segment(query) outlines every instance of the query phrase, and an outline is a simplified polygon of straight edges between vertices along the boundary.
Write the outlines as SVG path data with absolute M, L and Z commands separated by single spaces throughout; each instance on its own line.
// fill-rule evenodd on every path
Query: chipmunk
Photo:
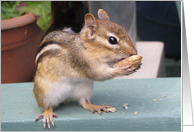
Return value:
M 85 15 L 85 24 L 80 33 L 76 33 L 61 31 L 56 31 L 52 32 L 45 36 L 39 47 L 37 52 L 35 61 L 37 70 L 35 75 L 34 82 L 34 93 L 37 100 L 38 105 L 44 109 L 44 113 L 37 116 L 35 122 L 39 120 L 43 116 L 43 128 L 45 129 L 47 125 L 50 130 L 50 121 L 53 127 L 54 127 L 53 117 L 57 117 L 57 114 L 53 112 L 53 108 L 57 107 L 57 106 L 65 101 L 70 100 L 74 100 L 78 101 L 81 106 L 86 109 L 93 112 L 91 113 L 98 112 L 101 116 L 101 111 L 109 112 L 115 112 L 116 109 L 108 105 L 95 105 L 91 104 L 90 99 L 92 95 L 93 89 L 93 81 L 104 81 L 112 78 L 119 75 L 127 75 L 133 73 L 136 69 L 130 67 L 130 66 L 112 68 L 115 63 L 128 57 L 137 54 L 137 50 L 131 41 L 127 33 L 123 27 L 110 21 L 108 14 L 102 9 L 98 9 L 98 15 L 99 19 L 96 19 L 93 15 L 89 13 Z

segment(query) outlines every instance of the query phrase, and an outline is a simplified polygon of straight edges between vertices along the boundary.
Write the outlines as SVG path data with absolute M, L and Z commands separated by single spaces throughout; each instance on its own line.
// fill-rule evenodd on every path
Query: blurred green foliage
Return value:
M 37 24 L 41 29 L 45 31 L 49 28 L 51 20 L 51 1 L 1 1 L 1 20 L 9 19 L 11 18 L 18 17 L 24 14 L 30 13 L 30 12 L 36 16 L 37 18 Z
M 22 1 L 1 1 L 1 20 L 9 19 L 10 18 L 19 17 L 20 16 L 20 12 L 16 9 L 18 4 Z

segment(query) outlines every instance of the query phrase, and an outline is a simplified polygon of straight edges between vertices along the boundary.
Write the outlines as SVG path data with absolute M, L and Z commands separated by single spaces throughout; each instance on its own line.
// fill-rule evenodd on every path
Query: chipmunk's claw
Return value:
M 88 110 L 92 111 L 92 114 L 96 112 L 98 112 L 99 115 L 101 115 L 101 111 L 103 111 L 107 113 L 112 112 L 116 112 L 116 108 L 110 107 L 110 106 L 105 104 L 99 105 L 94 105 L 90 103 L 88 103 L 88 102 L 84 104 L 83 107 Z
M 116 112 L 116 108 L 113 108 L 108 105 L 104 104 L 97 106 L 96 107 L 92 109 L 92 114 L 96 112 L 98 112 L 99 115 L 101 115 L 101 111 L 103 111 L 107 113 L 112 112 Z
M 48 130 L 51 130 L 50 123 L 50 121 L 53 127 L 54 128 L 55 128 L 54 121 L 53 122 L 53 117 L 58 117 L 57 114 L 52 112 L 52 110 L 45 110 L 45 112 L 44 113 L 39 115 L 35 118 L 35 122 L 37 122 L 42 116 L 43 120 L 43 127 L 44 131 L 46 129 L 46 125 L 47 123 L 47 127 L 50 129 Z

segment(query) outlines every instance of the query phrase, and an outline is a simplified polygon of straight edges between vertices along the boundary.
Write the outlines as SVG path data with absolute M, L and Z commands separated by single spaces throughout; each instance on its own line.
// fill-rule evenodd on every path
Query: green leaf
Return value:
M 1 13 L 1 20 L 9 19 L 10 18 L 6 15 Z
M 1 20 L 7 19 L 20 16 L 20 15 L 31 12 L 32 13 L 38 18 L 37 20 L 37 24 L 41 29 L 45 31 L 49 28 L 51 19 L 51 1 L 1 1 Z M 23 6 L 18 6 L 18 4 L 21 4 L 21 2 Z M 18 7 L 18 11 L 17 9 Z
M 34 14 L 36 16 L 38 16 L 37 23 L 37 24 L 41 29 L 45 31 L 49 28 L 51 19 L 51 1 L 26 1 L 24 2 L 27 6 L 21 8 L 22 12 L 30 12 Z
M 11 18 L 20 16 L 20 14 L 18 10 L 16 9 L 17 5 L 22 1 L 1 1 L 1 17 L 2 15 L 1 20 L 3 20 Z

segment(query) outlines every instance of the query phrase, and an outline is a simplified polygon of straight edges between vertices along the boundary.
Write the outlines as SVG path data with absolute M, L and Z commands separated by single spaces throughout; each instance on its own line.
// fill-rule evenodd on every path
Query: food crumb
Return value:
M 138 112 L 134 112 L 135 115 L 139 113 Z
M 167 96 L 165 95 L 162 96 L 163 98 Z
M 156 99 L 152 99 L 152 101 L 156 101 Z
M 123 106 L 123 108 L 128 109 L 128 105 L 127 107 L 128 103 L 125 103 Z

